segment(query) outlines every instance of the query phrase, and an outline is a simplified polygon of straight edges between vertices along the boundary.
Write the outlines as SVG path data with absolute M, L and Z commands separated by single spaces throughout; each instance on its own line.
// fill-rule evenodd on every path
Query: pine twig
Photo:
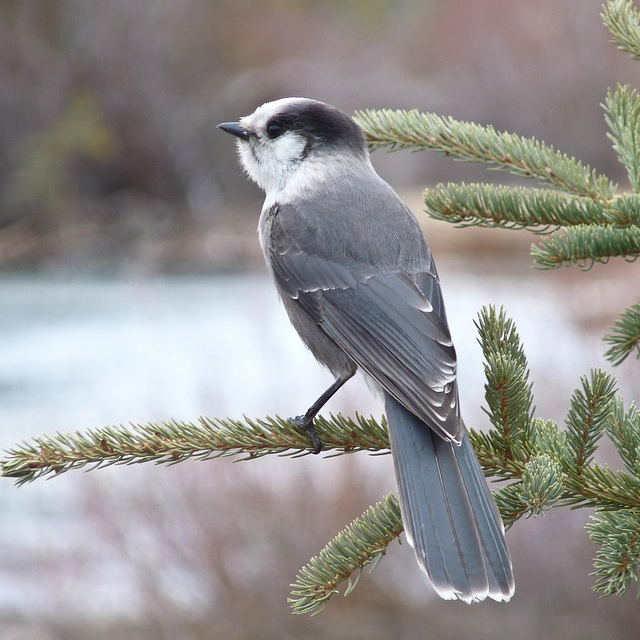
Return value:
M 632 90 L 627 86 L 618 86 L 614 93 L 609 89 L 605 104 L 605 118 L 610 129 L 608 136 L 612 141 L 620 161 L 627 170 L 633 192 L 640 192 L 640 96 L 636 90 Z
M 500 452 L 505 459 L 522 460 L 525 453 L 523 447 L 525 439 L 530 430 L 533 408 L 532 386 L 529 382 L 528 363 L 513 321 L 507 317 L 503 308 L 498 313 L 493 305 L 482 309 L 476 323 L 485 360 L 485 397 L 487 402 L 489 419 L 496 429 L 494 440 L 499 444 Z
M 186 422 L 172 422 L 108 426 L 88 431 L 37 437 L 8 451 L 6 457 L 0 461 L 2 476 L 15 478 L 18 485 L 49 475 L 87 466 L 92 469 L 104 466 L 149 462 L 173 464 L 190 458 L 202 460 L 225 456 L 240 455 L 248 460 L 270 454 L 291 455 L 307 455 L 314 452 L 307 433 L 299 430 L 288 421 L 277 417 L 254 420 L 237 420 L 202 417 L 197 424 Z M 389 448 L 386 424 L 359 416 L 353 420 L 339 415 L 316 419 L 316 427 L 326 450 L 336 454 L 364 450 L 372 452 L 383 452 Z
M 617 397 L 614 401 L 611 412 L 606 423 L 605 427 L 609 436 L 614 443 L 625 465 L 631 474 L 640 479 L 640 413 L 633 403 L 626 412 L 621 398 Z
M 316 556 L 298 573 L 296 582 L 292 586 L 292 597 L 288 598 L 294 613 L 300 614 L 321 612 L 332 595 L 338 592 L 337 587 L 346 580 L 350 581 L 345 595 L 349 594 L 356 585 L 360 576 L 352 583 L 351 576 L 357 571 L 361 572 L 363 568 L 385 553 L 388 545 L 404 531 L 398 498 L 391 492 L 384 500 L 371 507 L 359 518 L 355 520 L 342 531 Z
M 621 363 L 632 353 L 636 350 L 636 356 L 640 358 L 640 301 L 626 309 L 614 323 L 609 334 L 604 337 L 604 340 L 612 346 L 605 352 L 605 356 L 612 364 L 617 365 Z
M 615 594 L 621 596 L 627 592 L 633 581 L 640 582 L 639 570 L 640 564 L 640 509 L 614 512 L 598 512 L 587 526 L 590 536 L 594 543 L 600 546 L 594 562 L 595 571 L 591 574 L 597 578 L 594 590 L 601 592 L 603 597 Z
M 424 191 L 424 199 L 427 212 L 432 218 L 446 221 L 462 227 L 473 225 L 519 229 L 525 228 L 536 233 L 546 233 L 551 228 L 555 228 L 565 225 L 576 225 L 596 223 L 604 223 L 602 206 L 591 199 L 569 195 L 555 191 L 517 187 L 513 188 L 491 184 L 438 184 L 435 188 Z
M 619 49 L 630 54 L 633 59 L 640 60 L 640 14 L 631 1 L 627 0 L 615 0 L 607 3 L 601 15 L 606 26 L 613 36 L 613 42 L 617 45 Z
M 462 161 L 482 162 L 500 170 L 505 170 L 522 177 L 535 178 L 545 184 L 551 184 L 574 194 L 598 201 L 613 197 L 617 187 L 605 176 L 599 175 L 576 159 L 556 151 L 551 147 L 533 138 L 526 138 L 506 132 L 498 132 L 490 125 L 484 126 L 430 113 L 422 113 L 416 110 L 367 110 L 356 113 L 355 118 L 365 131 L 371 149 L 386 148 L 390 150 L 406 149 L 439 151 Z
M 619 227 L 628 227 L 640 225 L 640 194 L 627 192 L 618 195 L 604 204 L 606 209 L 603 213 L 609 223 Z
M 567 430 L 566 443 L 568 447 L 567 451 L 570 455 L 570 465 L 577 475 L 581 475 L 583 471 L 592 460 L 599 440 L 604 432 L 606 422 L 609 418 L 617 390 L 615 380 L 607 373 L 598 369 L 593 369 L 589 379 L 585 376 L 581 377 L 582 388 L 578 388 L 573 392 L 567 417 Z
M 557 268 L 564 264 L 577 264 L 584 269 L 588 269 L 596 262 L 607 263 L 612 256 L 624 257 L 628 261 L 633 261 L 640 256 L 640 227 L 619 228 L 611 226 L 591 225 L 578 226 L 580 227 L 565 228 L 543 239 L 538 246 L 532 246 L 531 253 L 535 262 L 542 268 L 552 269 Z

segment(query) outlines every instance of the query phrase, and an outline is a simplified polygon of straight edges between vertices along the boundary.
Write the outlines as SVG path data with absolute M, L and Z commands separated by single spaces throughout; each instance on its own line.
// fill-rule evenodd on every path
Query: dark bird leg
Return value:
M 293 423 L 297 427 L 306 431 L 311 438 L 314 448 L 314 454 L 320 454 L 323 444 L 315 428 L 314 421 L 317 414 L 326 403 L 348 380 L 352 378 L 356 371 L 338 377 L 333 383 L 311 406 L 304 415 L 301 415 L 294 418 L 289 418 L 289 422 Z

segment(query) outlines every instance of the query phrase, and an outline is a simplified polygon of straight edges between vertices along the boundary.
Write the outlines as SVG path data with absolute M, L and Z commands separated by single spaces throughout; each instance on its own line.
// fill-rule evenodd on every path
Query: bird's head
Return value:
M 307 188 L 340 165 L 349 162 L 369 162 L 364 133 L 352 118 L 341 111 L 325 103 L 305 98 L 285 98 L 263 104 L 250 115 L 242 118 L 237 122 L 220 123 L 218 127 L 238 138 L 238 148 L 242 164 L 251 179 L 267 193 L 284 192 L 287 187 L 297 185 L 296 190 Z

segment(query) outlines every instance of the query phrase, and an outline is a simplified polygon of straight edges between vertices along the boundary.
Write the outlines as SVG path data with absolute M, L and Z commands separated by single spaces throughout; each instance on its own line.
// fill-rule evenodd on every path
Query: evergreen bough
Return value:
M 493 428 L 485 432 L 470 429 L 470 438 L 486 475 L 506 482 L 494 494 L 506 526 L 554 507 L 593 507 L 596 513 L 587 529 L 598 549 L 594 563 L 595 589 L 605 596 L 625 593 L 634 581 L 639 583 L 640 549 L 640 412 L 633 404 L 626 410 L 612 375 L 596 368 L 584 377 L 572 396 L 564 430 L 553 421 L 535 416 L 527 360 L 515 326 L 504 310 L 487 307 L 479 313 L 477 327 L 485 361 L 487 412 Z M 462 226 L 475 225 L 521 229 L 547 234 L 532 250 L 533 261 L 543 269 L 578 263 L 583 269 L 616 256 L 633 261 L 640 255 L 640 97 L 636 90 L 620 85 L 608 93 L 604 107 L 613 145 L 629 176 L 631 192 L 621 193 L 616 185 L 578 161 L 537 140 L 454 119 L 415 111 L 362 111 L 356 117 L 368 136 L 370 148 L 429 150 L 442 152 L 460 160 L 480 162 L 539 182 L 539 188 L 512 188 L 491 184 L 440 184 L 424 193 L 426 209 L 430 216 Z M 312 451 L 308 438 L 277 416 L 258 420 L 203 418 L 196 424 L 182 422 L 121 426 L 35 438 L 11 449 L 0 463 L 2 474 L 19 484 L 75 468 L 146 462 L 176 463 L 189 458 L 205 459 L 233 455 L 251 459 L 269 454 L 306 455 Z M 390 494 L 348 526 L 300 571 L 289 601 L 295 613 L 318 613 L 343 582 L 349 582 L 345 595 L 353 589 L 363 568 L 379 559 L 403 528 L 397 496 Z M 333 415 L 317 419 L 317 429 L 326 451 L 336 455 L 358 451 L 387 452 L 389 445 L 385 422 L 356 415 L 355 420 Z M 640 61 L 640 14 L 629 0 L 612 0 L 605 5 L 602 16 L 618 47 Z M 610 345 L 605 357 L 615 366 L 634 352 L 640 356 L 640 301 L 623 311 L 604 339 Z M 626 470 L 616 471 L 592 461 L 599 441 L 606 433 L 621 455 Z

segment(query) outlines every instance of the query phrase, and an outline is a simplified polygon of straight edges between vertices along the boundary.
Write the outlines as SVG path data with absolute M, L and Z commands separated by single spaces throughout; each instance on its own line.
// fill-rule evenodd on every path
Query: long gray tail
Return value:
M 504 536 L 504 526 L 466 432 L 459 446 L 440 437 L 424 423 L 390 396 L 385 393 L 386 409 L 393 457 L 406 535 L 416 554 L 419 564 L 427 574 L 438 594 L 445 599 L 458 598 L 468 602 L 483 600 L 488 596 L 496 601 L 509 600 L 515 590 L 511 562 Z

